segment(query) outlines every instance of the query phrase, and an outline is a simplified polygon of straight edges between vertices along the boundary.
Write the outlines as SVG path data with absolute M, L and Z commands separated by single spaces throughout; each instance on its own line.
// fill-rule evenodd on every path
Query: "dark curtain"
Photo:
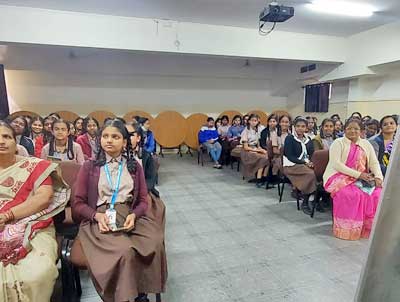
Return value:
M 9 107 L 7 93 L 5 78 L 4 69 L 4 65 L 0 64 L 0 119 L 5 119 L 9 114 Z
M 305 88 L 305 112 L 328 112 L 329 106 L 329 100 L 331 83 L 324 83 L 323 84 L 307 85 Z

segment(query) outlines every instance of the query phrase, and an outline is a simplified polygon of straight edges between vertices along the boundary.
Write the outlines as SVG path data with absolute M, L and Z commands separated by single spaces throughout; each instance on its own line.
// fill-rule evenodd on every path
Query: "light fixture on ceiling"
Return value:
M 369 17 L 373 15 L 376 10 L 373 6 L 366 4 L 345 1 L 341 0 L 337 1 L 329 0 L 313 0 L 312 3 L 306 5 L 312 10 L 324 13 L 340 15 L 356 17 Z

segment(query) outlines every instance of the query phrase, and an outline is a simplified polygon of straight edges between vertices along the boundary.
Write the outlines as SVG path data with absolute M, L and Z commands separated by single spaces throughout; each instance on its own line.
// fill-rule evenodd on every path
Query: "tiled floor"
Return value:
M 343 302 L 352 301 L 360 272 L 367 251 L 367 241 L 351 242 L 339 240 L 331 236 L 331 213 L 317 213 L 314 220 L 297 211 L 295 203 L 286 190 L 283 203 L 277 204 L 277 190 L 256 189 L 254 185 L 245 182 L 237 172 L 229 168 L 214 170 L 209 163 L 205 167 L 197 166 L 197 160 L 186 155 L 182 158 L 167 154 L 161 163 L 159 188 L 167 208 L 167 217 L 166 240 L 169 268 L 169 277 L 167 291 L 163 296 L 163 301 L 176 302 L 273 301 L 320 302 L 338 301 Z M 99 301 L 88 276 L 82 273 L 84 292 L 81 302 Z

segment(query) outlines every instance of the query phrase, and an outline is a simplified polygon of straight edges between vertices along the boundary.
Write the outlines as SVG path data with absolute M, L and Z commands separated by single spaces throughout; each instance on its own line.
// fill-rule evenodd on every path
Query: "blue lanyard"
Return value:
M 113 193 L 112 195 L 110 209 L 114 209 L 115 202 L 117 197 L 120 185 L 121 178 L 123 165 L 122 159 L 119 164 L 119 168 L 118 172 L 117 181 L 114 188 L 113 189 L 113 184 L 112 182 L 110 173 L 108 168 L 108 164 L 107 163 L 104 167 L 107 179 L 111 189 L 112 189 Z

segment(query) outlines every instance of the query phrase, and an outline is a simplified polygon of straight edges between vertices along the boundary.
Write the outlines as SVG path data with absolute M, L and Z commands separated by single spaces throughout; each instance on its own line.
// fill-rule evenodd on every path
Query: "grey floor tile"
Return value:
M 290 197 L 290 188 L 286 187 L 282 203 L 278 203 L 277 189 L 258 189 L 252 184 L 242 180 L 240 173 L 227 167 L 221 170 L 212 169 L 211 164 L 207 162 L 204 167 L 198 166 L 196 159 L 188 156 L 181 158 L 167 154 L 161 161 L 159 189 L 163 200 L 167 207 L 166 242 L 169 270 L 169 278 L 166 292 L 163 296 L 163 301 L 170 302 L 248 302 L 293 302 L 328 302 L 333 301 L 350 302 L 353 298 L 362 266 L 365 260 L 368 242 L 366 240 L 354 242 L 338 240 L 331 235 L 331 212 L 317 213 L 313 220 L 296 209 L 296 202 Z M 87 273 L 82 271 L 83 302 L 100 301 Z M 150 296 L 152 302 L 155 296 Z

